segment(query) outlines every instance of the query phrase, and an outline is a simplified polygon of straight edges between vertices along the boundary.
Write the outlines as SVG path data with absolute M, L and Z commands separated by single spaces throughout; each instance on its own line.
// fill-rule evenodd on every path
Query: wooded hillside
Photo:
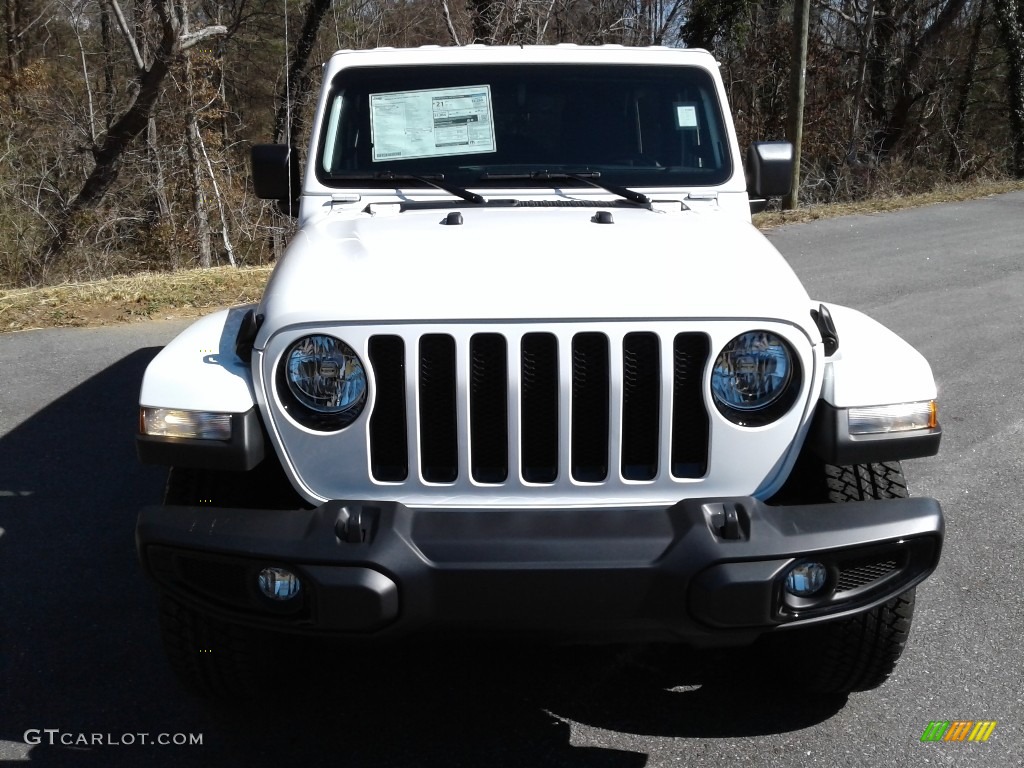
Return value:
M 0 80 L 0 287 L 77 280 L 128 272 L 226 264 L 257 264 L 271 260 L 290 221 L 248 193 L 248 148 L 254 143 L 304 139 L 321 63 L 336 49 L 393 46 L 570 42 L 705 47 L 721 60 L 742 147 L 752 140 L 786 137 L 794 25 L 794 3 L 781 0 L 4 0 L 4 44 Z M 1004 176 L 1024 178 L 1024 0 L 810 0 L 800 201 L 825 202 L 928 189 L 941 182 Z

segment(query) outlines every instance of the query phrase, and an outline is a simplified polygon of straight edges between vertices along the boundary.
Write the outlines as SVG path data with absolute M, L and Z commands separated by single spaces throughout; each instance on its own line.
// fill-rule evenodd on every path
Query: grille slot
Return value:
M 453 338 L 445 334 L 427 334 L 420 338 L 419 381 L 420 407 L 419 411 L 421 470 L 424 479 L 429 482 L 444 483 L 454 482 L 458 475 L 458 425 L 456 395 L 456 346 Z
M 508 379 L 507 346 L 504 336 L 492 333 L 473 335 L 470 344 L 470 411 L 471 469 L 474 480 L 483 483 L 500 483 L 506 481 L 508 474 Z
M 370 457 L 372 475 L 380 481 L 401 482 L 408 477 L 408 452 L 405 371 L 405 345 L 401 337 L 392 335 L 380 335 L 370 339 L 368 348 L 370 361 L 376 377 L 376 404 L 370 422 Z
M 547 333 L 527 333 L 521 339 L 521 451 L 523 480 L 534 483 L 552 483 L 558 478 L 558 429 L 559 407 L 558 344 L 555 335 Z
M 703 478 L 708 469 L 709 419 L 703 397 L 703 379 L 711 346 L 705 333 L 671 334 L 640 330 L 612 336 L 603 332 L 504 331 L 476 333 L 379 334 L 368 338 L 368 356 L 375 384 L 374 407 L 368 425 L 368 454 L 371 476 L 378 482 L 444 484 L 556 484 L 569 491 L 571 483 L 648 482 Z
M 629 333 L 623 339 L 623 393 L 621 471 L 624 478 L 630 480 L 650 480 L 656 477 L 658 468 L 660 405 L 660 354 L 658 338 L 654 333 Z
M 703 405 L 703 381 L 704 369 L 710 353 L 710 341 L 707 335 L 699 333 L 686 333 L 675 336 L 673 347 L 673 395 L 671 457 L 671 473 L 676 478 L 702 478 L 707 472 L 707 456 L 709 433 L 709 417 Z
M 608 339 L 603 333 L 578 333 L 572 341 L 572 410 L 571 471 L 574 479 L 583 482 L 603 482 L 608 476 L 609 376 L 609 360 Z
M 874 562 L 862 563 L 852 567 L 843 567 L 840 571 L 836 584 L 836 592 L 844 592 L 860 588 L 885 577 L 898 569 L 901 565 L 895 560 L 889 559 Z

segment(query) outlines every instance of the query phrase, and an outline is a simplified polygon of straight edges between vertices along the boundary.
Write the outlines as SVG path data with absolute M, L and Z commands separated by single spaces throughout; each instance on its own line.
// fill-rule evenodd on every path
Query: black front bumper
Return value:
M 138 550 L 145 570 L 163 591 L 200 610 L 237 622 L 301 633 L 377 637 L 432 631 L 537 635 L 554 639 L 603 641 L 683 639 L 696 644 L 745 643 L 766 631 L 830 619 L 870 609 L 924 580 L 936 567 L 942 546 L 943 516 L 937 500 L 921 498 L 778 507 L 745 497 L 685 500 L 669 508 L 595 509 L 413 509 L 397 503 L 333 501 L 311 510 L 214 509 L 206 507 L 148 507 L 141 512 L 137 529 Z M 782 589 L 786 573 L 793 564 L 811 559 L 825 564 L 830 575 L 822 595 L 796 599 Z M 283 566 L 298 574 L 303 585 L 298 597 L 286 602 L 271 601 L 257 590 L 258 573 L 266 566 Z

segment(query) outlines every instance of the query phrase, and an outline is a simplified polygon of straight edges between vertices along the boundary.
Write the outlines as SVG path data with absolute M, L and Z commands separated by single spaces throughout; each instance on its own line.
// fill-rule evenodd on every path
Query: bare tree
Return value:
M 302 28 L 292 48 L 288 51 L 287 74 L 277 100 L 278 104 L 273 133 L 273 142 L 281 143 L 297 144 L 304 127 L 301 110 L 296 109 L 296 105 L 303 105 L 307 101 L 312 85 L 312 74 L 309 64 L 311 54 L 324 19 L 331 6 L 331 0 L 309 0 L 303 20 Z
M 1013 149 L 1011 172 L 1015 178 L 1024 179 L 1024 4 L 1018 0 L 994 0 L 996 18 L 1007 57 L 1007 86 L 1010 124 Z
M 182 24 L 183 15 L 189 10 L 173 6 L 173 0 L 152 0 L 152 7 L 158 19 L 159 41 L 149 62 L 144 60 L 134 35 L 127 23 L 117 0 L 106 0 L 112 9 L 123 37 L 131 52 L 136 66 L 135 82 L 136 92 L 129 106 L 105 133 L 102 139 L 92 149 L 94 164 L 80 191 L 60 213 L 54 234 L 42 251 L 37 263 L 29 272 L 33 281 L 42 279 L 50 265 L 60 258 L 72 235 L 75 215 L 96 206 L 118 177 L 123 156 L 127 148 L 147 126 L 155 103 L 160 94 L 174 58 L 190 48 L 212 37 L 227 34 L 227 28 L 222 25 L 210 25 L 191 33 Z

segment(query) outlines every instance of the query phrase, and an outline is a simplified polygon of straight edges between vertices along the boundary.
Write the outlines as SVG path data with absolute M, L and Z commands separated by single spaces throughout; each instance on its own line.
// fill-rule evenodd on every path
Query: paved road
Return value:
M 939 382 L 945 435 L 941 456 L 905 465 L 915 492 L 939 497 L 946 510 L 949 540 L 938 573 L 920 589 L 913 639 L 894 678 L 878 691 L 837 699 L 796 698 L 759 686 L 757 676 L 735 670 L 731 653 L 679 656 L 669 665 L 662 650 L 627 648 L 539 653 L 495 648 L 314 654 L 309 663 L 322 666 L 310 688 L 232 712 L 209 709 L 179 692 L 163 663 L 154 620 L 154 595 L 141 579 L 134 557 L 132 530 L 137 506 L 158 500 L 163 473 L 135 463 L 132 440 L 138 382 L 148 360 L 184 323 L 160 322 L 108 329 L 29 332 L 0 338 L 0 758 L 55 766 L 328 765 L 337 766 L 573 766 L 624 768 L 647 766 L 1024 766 L 1024 521 L 1020 501 L 1024 468 L 1024 365 L 1021 353 L 1024 318 L 1024 192 L 978 201 L 870 217 L 859 216 L 782 228 L 770 234 L 815 296 L 863 309 L 899 332 L 930 357 Z M 918 740 L 928 721 L 939 719 L 985 719 L 999 722 L 988 744 L 923 744 Z M 202 745 L 141 745 L 163 734 L 201 737 Z M 41 744 L 25 744 L 28 729 L 39 730 Z

